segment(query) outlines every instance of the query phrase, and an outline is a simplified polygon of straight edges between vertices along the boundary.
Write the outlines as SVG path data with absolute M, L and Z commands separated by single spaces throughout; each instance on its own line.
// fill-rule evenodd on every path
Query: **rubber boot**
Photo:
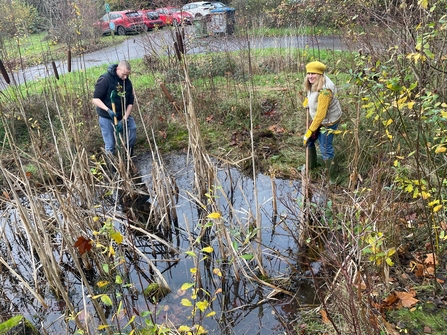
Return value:
M 331 185 L 334 185 L 338 183 L 339 171 L 338 165 L 336 159 L 334 158 L 329 159 L 325 160 L 325 166 L 327 170 L 329 176 L 329 180 Z
M 310 169 L 314 169 L 318 167 L 317 158 L 317 156 L 316 147 L 314 146 L 307 148 L 308 152 L 309 168 Z

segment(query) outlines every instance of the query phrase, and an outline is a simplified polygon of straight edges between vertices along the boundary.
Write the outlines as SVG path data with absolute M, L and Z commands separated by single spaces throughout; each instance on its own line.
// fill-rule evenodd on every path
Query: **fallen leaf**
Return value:
M 398 298 L 395 292 L 393 292 L 389 295 L 383 300 L 382 301 L 381 307 L 387 309 L 391 308 L 394 304 L 395 305 L 398 300 Z
M 433 265 L 433 266 L 438 264 L 437 259 L 434 253 L 428 253 L 430 254 L 426 254 L 426 259 L 425 257 L 424 263 L 427 264 Z
M 322 319 L 323 323 L 327 323 L 326 324 L 330 323 L 330 321 L 328 317 L 327 312 L 325 310 L 321 309 L 320 311 L 322 316 Z
M 282 127 L 276 124 L 271 126 L 268 129 L 273 132 L 278 133 L 285 133 L 285 129 Z
M 414 267 L 414 272 L 416 276 L 420 278 L 421 277 L 423 277 L 424 273 L 424 269 L 425 267 L 421 264 L 415 264 Z
M 81 255 L 85 254 L 87 252 L 92 249 L 91 239 L 87 239 L 80 235 L 74 245 L 75 248 L 79 248 L 78 249 Z
M 403 307 L 410 308 L 414 306 L 419 300 L 418 300 L 414 298 L 415 294 L 415 292 L 413 291 L 411 292 L 395 292 L 397 296 L 402 304 Z

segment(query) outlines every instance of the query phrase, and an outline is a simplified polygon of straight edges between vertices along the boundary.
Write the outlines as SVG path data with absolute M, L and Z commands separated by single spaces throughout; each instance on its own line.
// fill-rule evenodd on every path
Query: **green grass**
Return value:
M 263 134 L 272 124 L 280 122 L 285 132 L 275 135 L 288 145 L 279 146 L 274 143 L 268 143 L 268 137 L 261 137 L 258 145 L 273 148 L 266 160 L 278 170 L 287 170 L 288 165 L 296 167 L 303 159 L 297 138 L 299 131 L 303 126 L 301 118 L 300 107 L 296 92 L 301 90 L 303 75 L 303 63 L 315 59 L 306 49 L 288 48 L 275 49 L 270 48 L 252 51 L 252 65 L 253 75 L 249 79 L 247 62 L 243 63 L 244 51 L 188 55 L 188 64 L 193 88 L 192 92 L 197 116 L 202 126 L 203 135 L 208 148 L 219 148 L 217 153 L 242 151 L 242 155 L 248 154 L 243 132 L 250 127 L 249 120 L 250 108 L 250 92 L 254 92 L 251 104 L 253 108 L 254 126 Z M 165 82 L 179 107 L 183 108 L 180 88 L 173 73 L 180 69 L 166 67 L 169 62 L 162 56 L 159 61 L 159 67 L 149 71 L 143 59 L 131 60 L 132 70 L 131 78 L 138 101 L 139 109 L 134 109 L 135 116 L 141 111 L 142 122 L 146 122 L 156 129 L 155 135 L 163 152 L 184 149 L 187 145 L 187 131 L 181 122 L 171 122 L 173 117 L 179 119 L 178 114 L 163 94 L 159 86 L 160 81 Z M 65 107 L 64 113 L 73 113 L 80 116 L 96 115 L 90 100 L 97 78 L 106 71 L 108 63 L 83 70 L 65 74 L 59 74 L 59 81 L 53 76 L 42 80 L 29 82 L 27 86 L 13 87 L 3 92 L 7 100 L 0 99 L 6 106 L 24 97 L 30 97 L 34 102 L 39 96 L 56 95 L 56 99 L 71 99 L 72 105 Z M 320 60 L 332 64 L 347 54 L 322 50 Z M 266 114 L 266 109 L 273 100 L 278 104 L 277 115 L 272 117 Z M 144 146 L 144 135 L 139 132 L 140 145 Z M 233 131 L 238 137 L 236 145 L 232 144 Z M 113 36 L 105 36 L 103 40 L 111 40 Z M 33 102 L 29 107 L 35 106 Z
M 413 309 L 402 308 L 400 309 L 391 311 L 387 313 L 387 320 L 397 325 L 397 331 L 403 334 L 408 334 L 411 330 L 413 334 L 425 334 L 424 327 L 428 327 L 431 331 L 430 334 L 437 335 L 445 334 L 445 325 L 444 321 L 447 317 L 447 312 L 444 308 L 440 308 L 432 303 L 426 303 Z
M 248 32 L 249 37 L 250 36 L 266 37 L 283 36 L 311 35 L 325 36 L 336 35 L 340 34 L 338 30 L 325 27 L 305 27 L 297 26 L 299 27 L 279 28 L 269 28 L 265 27 L 253 29 Z M 244 34 L 245 32 L 240 33 Z
M 26 67 L 33 66 L 53 61 L 67 58 L 68 46 L 64 43 L 58 43 L 50 39 L 47 32 L 27 35 L 4 41 L 6 54 L 2 60 L 12 63 L 14 69 L 21 67 Z M 81 47 L 73 47 L 72 56 L 78 55 L 82 53 L 89 52 L 120 43 L 132 36 L 115 36 L 110 35 L 98 37 L 95 42 L 80 40 Z M 20 62 L 16 61 L 20 58 Z

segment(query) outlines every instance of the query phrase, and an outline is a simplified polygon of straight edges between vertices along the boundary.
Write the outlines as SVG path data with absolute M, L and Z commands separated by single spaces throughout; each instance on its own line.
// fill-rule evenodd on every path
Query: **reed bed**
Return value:
M 90 99 L 99 70 L 83 68 L 69 75 L 49 76 L 39 81 L 10 86 L 0 94 L 0 118 L 2 126 L 1 170 L 0 275 L 6 286 L 2 298 L 6 316 L 18 304 L 12 297 L 19 292 L 28 297 L 28 314 L 49 309 L 52 300 L 63 304 L 58 322 L 64 325 L 67 333 L 132 333 L 147 327 L 154 332 L 178 332 L 179 325 L 200 329 L 213 308 L 221 311 L 219 326 L 225 327 L 244 313 L 244 309 L 283 299 L 290 303 L 299 301 L 299 286 L 308 283 L 318 296 L 302 308 L 320 314 L 333 333 L 379 334 L 386 324 L 375 308 L 392 288 L 389 279 L 401 270 L 391 264 L 400 242 L 413 251 L 426 244 L 434 252 L 442 252 L 443 199 L 445 160 L 438 155 L 445 149 L 442 103 L 443 85 L 435 96 L 424 68 L 387 45 L 395 40 L 391 31 L 380 49 L 371 46 L 381 42 L 369 36 L 363 43 L 371 53 L 340 53 L 333 50 L 282 45 L 260 51 L 254 45 L 257 39 L 215 39 L 206 43 L 179 29 L 171 29 L 158 41 L 147 35 L 142 44 L 148 54 L 135 65 L 136 102 L 133 112 L 139 126 L 139 147 L 150 155 L 151 171 L 143 176 L 134 162 L 123 154 L 112 159 L 117 173 L 109 173 Z M 330 64 L 339 89 L 345 116 L 337 141 L 337 151 L 348 179 L 344 188 L 329 187 L 324 170 L 302 174 L 300 167 L 305 161 L 300 129 L 305 127 L 301 87 L 303 67 L 307 61 L 319 58 Z M 173 145 L 176 139 L 188 157 L 193 175 L 192 187 L 185 192 L 165 164 L 166 141 Z M 218 171 L 237 167 L 252 179 L 253 198 L 248 199 L 229 171 L 223 179 L 231 180 L 232 188 L 226 192 Z M 274 179 L 285 175 L 284 166 L 274 165 L 281 159 L 289 164 L 286 176 L 306 181 L 306 191 L 299 187 L 287 197 L 280 197 Z M 261 172 L 270 174 L 272 213 L 262 213 L 264 204 L 258 197 L 257 175 Z M 184 319 L 171 310 L 164 321 L 159 318 L 161 302 L 169 294 L 188 297 L 181 303 Z M 412 228 L 395 223 L 417 215 L 420 225 L 414 246 L 400 239 Z M 170 268 L 182 263 L 187 270 L 182 288 L 170 287 L 167 277 Z M 267 229 L 285 231 L 286 251 L 270 246 L 263 233 Z M 186 196 L 193 219 L 180 215 L 179 198 Z M 233 207 L 234 191 L 240 191 L 245 201 L 244 209 Z M 275 312 L 286 331 L 297 331 L 289 320 Z M 283 147 L 276 148 L 264 138 L 280 138 Z M 215 131 L 221 123 L 232 134 Z M 204 56 L 187 53 L 200 47 Z M 234 292 L 238 293 L 239 305 L 233 306 Z M 229 50 L 216 53 L 224 43 Z M 52 327 L 41 319 L 42 328 Z M 412 67 L 413 76 L 403 71 Z M 159 42 L 167 46 L 161 53 Z M 268 119 L 270 129 L 262 129 Z M 270 214 L 272 222 L 262 222 Z M 408 78 L 419 82 L 415 87 Z M 278 213 L 279 205 L 287 211 Z

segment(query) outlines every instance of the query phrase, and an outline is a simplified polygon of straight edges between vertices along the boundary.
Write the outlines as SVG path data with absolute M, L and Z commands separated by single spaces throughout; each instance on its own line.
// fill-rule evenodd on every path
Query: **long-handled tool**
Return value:
M 116 140 L 116 144 L 118 152 L 119 154 L 120 146 L 120 138 L 118 128 L 118 120 L 116 116 L 116 107 L 115 100 L 117 96 L 117 92 L 114 90 L 113 90 L 110 95 L 110 98 L 112 106 L 112 110 L 115 114 L 113 121 L 114 123 Z
M 301 227 L 299 241 L 300 248 L 304 248 L 309 232 L 309 215 L 308 211 L 309 205 L 309 184 L 308 186 L 309 178 L 309 150 L 306 142 L 306 151 L 305 164 L 302 168 L 301 174 L 302 180 L 301 184 L 302 202 L 301 221 L 300 219 Z M 309 124 L 309 113 L 306 109 L 306 128 Z

